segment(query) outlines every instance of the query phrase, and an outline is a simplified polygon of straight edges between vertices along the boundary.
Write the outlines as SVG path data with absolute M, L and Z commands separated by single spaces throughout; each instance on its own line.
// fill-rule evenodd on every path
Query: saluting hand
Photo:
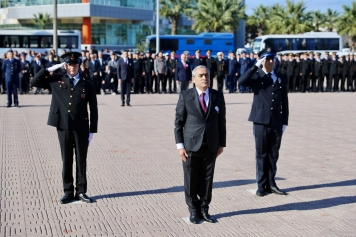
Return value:
M 180 157 L 181 157 L 184 162 L 188 161 L 187 160 L 188 155 L 185 149 L 183 148 L 182 148 L 178 150 L 178 153 Z
M 219 147 L 216 158 L 222 153 L 223 153 L 223 151 L 224 147 Z

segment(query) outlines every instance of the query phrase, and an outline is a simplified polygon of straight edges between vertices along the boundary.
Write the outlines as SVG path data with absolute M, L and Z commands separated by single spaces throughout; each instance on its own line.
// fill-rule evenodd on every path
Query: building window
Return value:
M 186 44 L 191 44 L 189 45 L 195 44 L 195 43 L 194 39 L 186 39 Z

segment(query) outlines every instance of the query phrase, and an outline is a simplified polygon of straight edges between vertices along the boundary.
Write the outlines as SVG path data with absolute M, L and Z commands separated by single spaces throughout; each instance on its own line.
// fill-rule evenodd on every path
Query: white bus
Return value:
M 43 53 L 48 52 L 53 49 L 53 30 L 0 30 L 0 53 L 6 53 L 10 49 L 19 51 L 17 53 L 26 52 L 30 49 L 34 51 Z M 62 48 L 63 49 L 80 52 L 81 50 L 81 32 L 77 30 L 58 30 L 57 37 L 58 35 L 58 50 L 57 54 L 61 55 Z
M 335 32 L 308 32 L 308 33 L 293 35 L 266 35 L 255 38 L 252 45 L 252 50 L 255 54 L 266 48 L 272 48 L 279 53 L 289 53 L 308 52 L 312 51 L 316 53 L 316 52 L 320 52 L 323 56 L 326 51 L 333 52 L 341 52 L 343 48 L 342 41 L 342 37 Z

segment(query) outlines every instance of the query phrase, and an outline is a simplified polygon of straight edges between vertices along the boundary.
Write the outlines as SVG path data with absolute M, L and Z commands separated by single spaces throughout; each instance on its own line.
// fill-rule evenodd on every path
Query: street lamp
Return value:
M 160 46 L 159 31 L 159 14 L 160 16 L 159 7 L 159 0 L 156 0 L 156 52 L 157 54 L 160 50 Z
M 53 15 L 53 49 L 55 50 L 55 54 L 58 55 L 58 44 L 57 27 L 57 0 L 53 0 L 53 5 L 54 9 L 52 10 L 54 10 Z

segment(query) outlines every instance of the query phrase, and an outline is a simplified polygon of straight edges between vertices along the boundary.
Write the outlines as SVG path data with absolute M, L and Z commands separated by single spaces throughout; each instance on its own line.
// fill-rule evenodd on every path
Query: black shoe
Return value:
M 90 198 L 84 193 L 80 193 L 76 195 L 76 199 L 79 200 L 80 200 L 87 203 L 91 203 L 93 202 L 91 198 Z
M 127 106 L 131 106 L 129 101 L 128 103 L 127 101 Z
M 10 105 L 5 106 L 8 108 L 9 108 L 12 106 Z
M 125 106 L 125 105 L 124 101 L 121 105 L 121 106 Z
M 274 187 L 270 187 L 271 192 L 279 195 L 287 195 L 287 193 L 281 190 L 276 186 Z
M 17 104 L 13 105 L 18 108 L 21 107 Z
M 60 201 L 61 204 L 65 204 L 69 203 L 74 200 L 75 200 L 74 195 L 72 194 L 65 194 Z
M 194 211 L 195 212 L 191 212 L 190 215 L 189 219 L 191 223 L 195 224 L 199 224 L 199 217 L 198 213 Z
M 258 188 L 256 192 L 256 195 L 262 197 L 266 195 L 265 189 L 263 188 Z
M 211 223 L 216 223 L 216 220 L 210 216 L 208 212 L 206 211 L 207 212 L 202 211 L 200 217 L 205 221 Z

